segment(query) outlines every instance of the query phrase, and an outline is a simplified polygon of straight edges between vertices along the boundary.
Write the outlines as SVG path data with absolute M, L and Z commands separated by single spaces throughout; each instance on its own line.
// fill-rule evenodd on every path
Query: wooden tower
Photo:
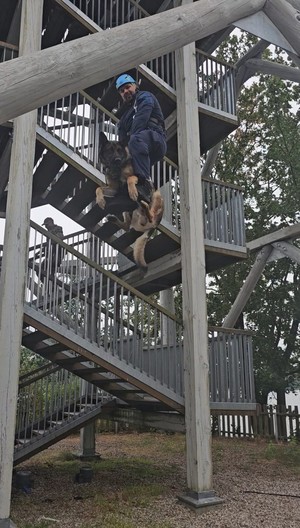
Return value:
M 241 85 L 257 71 L 299 81 L 300 45 L 299 0 L 181 0 L 3 0 L 0 26 L 0 214 L 6 219 L 4 245 L 1 249 L 0 317 L 0 528 L 13 526 L 10 515 L 12 465 L 59 439 L 58 428 L 33 440 L 23 429 L 24 451 L 15 448 L 20 343 L 64 369 L 144 413 L 155 412 L 161 417 L 170 411 L 180 419 L 184 414 L 187 444 L 187 492 L 181 499 L 196 507 L 219 504 L 212 487 L 210 413 L 219 409 L 253 410 L 255 406 L 250 342 L 247 335 L 230 329 L 207 328 L 205 281 L 206 273 L 246 258 L 242 189 L 213 179 L 210 175 L 220 142 L 239 126 L 235 103 Z M 166 120 L 168 150 L 165 160 L 153 169 L 154 182 L 168 198 L 165 217 L 156 235 L 147 246 L 148 273 L 143 276 L 135 269 L 132 258 L 134 235 L 121 232 L 110 222 L 103 222 L 103 213 L 95 203 L 95 188 L 106 180 L 98 165 L 98 134 L 101 129 L 114 137 L 117 120 L 118 95 L 114 87 L 115 76 L 125 71 L 141 81 L 142 89 L 154 92 L 161 104 Z M 50 204 L 81 225 L 84 231 L 82 242 L 60 241 L 40 227 L 29 223 L 31 207 Z M 235 27 L 258 36 L 261 41 L 235 66 L 220 62 L 212 54 Z M 166 305 L 166 296 L 159 306 L 147 296 L 156 292 L 166 292 L 182 282 L 183 322 Z M 261 53 L 271 43 L 281 47 L 293 58 L 294 69 L 261 60 Z M 105 263 L 108 247 L 126 257 L 124 264 L 112 269 Z M 201 153 L 208 153 L 205 164 L 201 168 Z M 99 411 L 94 410 L 86 419 L 90 422 Z M 85 425 L 81 415 L 77 427 Z

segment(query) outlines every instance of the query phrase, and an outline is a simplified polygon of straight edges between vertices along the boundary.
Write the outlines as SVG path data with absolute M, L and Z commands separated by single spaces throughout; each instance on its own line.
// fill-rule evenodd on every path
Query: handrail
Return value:
M 50 362 L 47 363 L 47 364 L 37 368 L 24 374 L 19 377 L 19 389 L 21 389 L 43 378 L 47 375 L 49 375 L 61 369 L 61 367 L 57 366 Z
M 96 270 L 132 294 L 137 297 L 142 301 L 145 302 L 155 309 L 175 322 L 182 325 L 182 320 L 180 319 L 174 314 L 165 308 L 161 306 L 156 303 L 151 299 L 132 286 L 128 284 L 120 278 L 95 262 L 69 246 L 63 241 L 31 220 L 30 223 L 31 227 L 42 235 L 47 239 L 50 239 L 57 244 L 63 248 L 69 253 L 76 257 L 77 259 L 82 261 L 95 270 Z M 36 252 L 36 246 L 34 246 L 35 250 Z
M 26 302 L 34 321 L 34 311 L 39 312 L 36 319 L 47 326 L 46 318 L 50 319 L 49 324 L 52 330 L 67 336 L 84 351 L 84 340 L 93 346 L 94 354 L 113 366 L 116 362 L 120 369 L 128 369 L 135 376 L 140 373 L 153 383 L 153 378 L 161 388 L 165 387 L 178 395 L 183 397 L 183 326 L 181 320 L 142 294 L 53 235 L 31 222 L 31 227 L 34 231 L 35 243 L 28 271 Z M 254 391 L 251 332 L 212 326 L 208 328 L 209 359 L 211 402 L 246 403 L 254 402 Z M 45 244 L 48 240 L 44 259 L 35 256 L 39 247 Z
M 32 378 L 33 372 L 27 374 L 27 382 L 19 385 L 16 425 L 16 433 L 15 438 L 17 446 L 15 450 L 22 449 L 23 445 L 34 442 L 40 437 L 47 435 L 52 431 L 57 430 L 62 422 L 64 423 L 73 422 L 74 418 L 87 414 L 93 407 L 101 405 L 103 398 L 103 391 L 81 379 L 75 375 L 60 367 L 55 367 L 52 363 L 52 368 L 46 375 Z
M 55 324 L 58 331 L 69 331 L 75 343 L 85 340 L 93 346 L 96 354 L 104 356 L 106 362 L 118 360 L 121 369 L 127 368 L 143 372 L 143 376 L 151 379 L 182 396 L 183 327 L 180 319 L 119 278 L 44 229 L 31 222 L 32 236 L 35 245 L 29 256 L 29 261 L 25 304 L 32 314 L 49 320 L 49 324 Z M 47 240 L 46 248 L 43 259 L 39 248 L 44 247 Z
M 14 45 L 10 43 L 6 42 L 0 40 L 0 47 L 2 48 L 6 48 L 12 50 L 17 51 L 19 50 L 18 46 Z

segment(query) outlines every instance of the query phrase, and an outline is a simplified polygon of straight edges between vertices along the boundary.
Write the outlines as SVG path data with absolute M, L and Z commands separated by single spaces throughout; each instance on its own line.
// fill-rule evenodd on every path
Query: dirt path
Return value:
M 168 435 L 152 433 L 135 434 L 97 435 L 97 452 L 101 454 L 100 460 L 92 463 L 94 480 L 89 484 L 76 484 L 73 479 L 83 464 L 72 455 L 79 449 L 79 436 L 71 437 L 33 458 L 17 469 L 29 469 L 33 474 L 34 486 L 30 494 L 14 490 L 11 516 L 19 528 L 46 528 L 58 526 L 62 528 L 252 528 L 300 528 L 300 446 L 295 444 L 288 446 L 267 444 L 266 442 L 217 439 L 213 441 L 214 488 L 218 496 L 226 500 L 222 506 L 203 512 L 195 513 L 178 502 L 177 497 L 185 490 L 185 472 L 184 439 L 183 435 Z

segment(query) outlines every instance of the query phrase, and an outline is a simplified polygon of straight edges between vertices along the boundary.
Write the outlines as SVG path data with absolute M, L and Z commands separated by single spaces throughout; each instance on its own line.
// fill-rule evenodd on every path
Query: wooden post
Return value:
M 96 419 L 80 429 L 80 446 L 79 457 L 82 459 L 95 459 L 100 457 L 96 453 Z M 100 312 L 91 304 L 87 306 L 87 330 L 89 339 L 93 342 L 96 338 L 96 332 L 93 324 L 93 320 L 97 320 L 97 316 Z M 93 394 L 93 386 L 87 380 L 82 380 L 82 393 L 87 399 L 87 392 L 92 398 Z M 94 258 L 94 238 L 92 235 L 88 243 L 88 256 L 92 261 Z M 90 135 L 95 133 L 93 129 L 88 131 Z M 92 297 L 90 292 L 88 297 Z M 90 278 L 91 276 L 91 270 L 90 273 Z
M 198 112 L 196 74 L 195 44 L 190 44 L 176 52 L 177 119 L 178 127 L 178 148 L 180 183 L 181 237 L 184 339 L 184 368 L 187 475 L 188 492 L 179 499 L 196 508 L 217 504 L 223 501 L 216 497 L 212 489 L 212 464 L 209 384 L 208 338 L 206 303 L 206 277 L 203 222 L 202 215 L 202 198 Z M 193 0 L 183 0 L 184 4 Z
M 97 83 L 161 55 L 166 54 L 187 44 L 203 38 L 220 30 L 237 20 L 255 13 L 263 8 L 266 0 L 211 0 L 207 2 L 199 1 L 120 26 L 46 49 L 27 57 L 18 58 L 0 65 L 0 123 L 74 92 Z
M 96 421 L 93 421 L 80 429 L 80 446 L 79 459 L 86 460 L 97 459 L 101 456 L 96 454 L 96 437 L 95 439 L 96 431 Z
M 264 269 L 270 255 L 272 251 L 272 247 L 273 246 L 269 245 L 262 248 L 262 249 L 258 254 L 256 260 L 247 277 L 242 287 L 239 292 L 237 297 L 230 311 L 224 320 L 222 327 L 233 328 L 238 318 L 247 302 L 259 279 Z
M 37 118 L 36 111 L 16 119 L 14 125 L 14 131 L 9 178 L 8 194 L 3 256 L 0 285 L 0 427 L 0 528 L 14 526 L 9 518 L 15 430 L 15 424 L 18 384 L 19 361 L 22 332 L 24 293 L 28 254 L 29 225 L 35 144 L 36 122 Z M 22 5 L 21 23 L 19 48 L 22 55 L 32 52 L 40 48 L 42 24 L 42 16 L 43 4 L 42 0 L 26 0 Z

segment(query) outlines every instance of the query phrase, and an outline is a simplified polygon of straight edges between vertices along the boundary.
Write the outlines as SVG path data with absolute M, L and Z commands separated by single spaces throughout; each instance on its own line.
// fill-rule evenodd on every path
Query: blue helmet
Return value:
M 125 85 L 126 84 L 136 84 L 136 83 L 135 79 L 128 74 L 121 74 L 116 80 L 116 89 L 119 90 L 121 86 Z

